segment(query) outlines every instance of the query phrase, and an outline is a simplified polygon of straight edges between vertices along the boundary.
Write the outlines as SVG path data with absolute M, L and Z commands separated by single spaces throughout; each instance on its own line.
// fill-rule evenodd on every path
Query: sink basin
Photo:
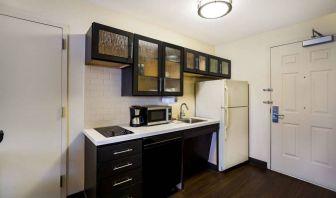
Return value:
M 202 122 L 206 121 L 206 120 L 194 118 L 182 118 L 184 119 L 179 119 L 179 121 L 186 123 L 192 124 L 195 123 Z

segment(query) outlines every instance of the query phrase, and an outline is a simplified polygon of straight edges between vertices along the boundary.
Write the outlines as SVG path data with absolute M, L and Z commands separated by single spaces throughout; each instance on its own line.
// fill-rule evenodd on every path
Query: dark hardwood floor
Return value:
M 261 169 L 255 166 L 249 165 L 245 165 L 225 173 L 219 173 L 212 170 L 208 170 L 187 180 L 185 183 L 185 189 L 174 194 L 169 198 L 215 198 L 238 197 L 256 197 L 289 198 L 293 197 L 314 198 L 312 197 L 324 198 L 331 197 L 336 198 L 336 192 L 331 191 L 308 183 L 291 177 L 287 176 L 268 170 Z

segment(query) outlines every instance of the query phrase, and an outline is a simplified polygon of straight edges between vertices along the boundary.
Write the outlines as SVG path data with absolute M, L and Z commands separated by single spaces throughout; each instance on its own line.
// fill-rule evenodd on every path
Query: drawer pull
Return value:
M 128 167 L 134 165 L 131 163 L 127 163 L 127 164 L 120 166 L 116 166 L 112 169 L 115 170 L 116 170 Z
M 126 149 L 126 150 L 114 152 L 113 155 L 116 155 L 124 153 L 133 151 L 133 149 Z
M 113 185 L 114 187 L 125 183 L 129 182 L 133 180 L 132 178 L 127 178 L 119 182 L 115 182 Z

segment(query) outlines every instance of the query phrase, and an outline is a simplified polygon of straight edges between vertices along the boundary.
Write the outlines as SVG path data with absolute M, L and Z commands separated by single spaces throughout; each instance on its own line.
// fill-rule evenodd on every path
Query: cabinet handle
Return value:
M 160 76 L 159 81 L 159 92 L 162 92 L 162 78 Z
M 0 130 L 0 144 L 2 142 L 4 135 L 4 134 L 3 130 Z
M 126 149 L 126 150 L 114 152 L 113 155 L 116 155 L 124 153 L 133 151 L 133 149 Z
M 196 63 L 195 68 L 197 70 L 199 70 L 199 58 L 197 56 L 195 63 Z
M 131 42 L 130 45 L 131 46 L 130 53 L 130 58 L 133 59 L 133 42 Z
M 129 182 L 133 180 L 132 178 L 125 178 L 125 179 L 119 182 L 115 182 L 113 185 L 114 187 L 125 183 Z
M 127 164 L 120 166 L 116 166 L 112 169 L 115 170 L 116 170 L 128 167 L 134 165 L 131 163 L 127 163 Z

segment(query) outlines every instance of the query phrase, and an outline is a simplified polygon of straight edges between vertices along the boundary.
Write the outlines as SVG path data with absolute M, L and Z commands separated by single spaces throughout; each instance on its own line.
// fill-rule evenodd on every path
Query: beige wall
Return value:
M 263 33 L 226 44 L 216 46 L 216 55 L 222 56 L 232 60 L 232 79 L 247 80 L 250 84 L 250 156 L 270 163 L 270 106 L 262 103 L 262 101 L 269 100 L 269 94 L 262 91 L 262 89 L 270 86 L 270 48 L 271 46 L 309 39 L 311 35 L 311 29 L 314 28 L 324 34 L 336 34 L 336 13 L 322 17 L 269 32 Z
M 93 21 L 101 23 L 128 31 L 133 32 L 175 44 L 202 51 L 206 53 L 214 54 L 214 47 L 204 43 L 163 28 L 147 23 L 140 21 L 135 18 L 108 10 L 102 7 L 96 6 L 84 0 L 0 0 L 0 6 L 8 6 L 26 15 L 60 24 L 63 24 L 69 27 L 69 109 L 70 113 L 69 116 L 70 122 L 68 138 L 69 136 L 68 187 L 68 194 L 72 194 L 82 190 L 84 185 L 84 145 L 82 131 L 84 127 L 84 72 L 85 66 L 84 62 L 85 52 L 85 39 L 84 35 Z M 115 70 L 116 80 L 120 71 Z M 117 96 L 119 101 L 120 92 Z

